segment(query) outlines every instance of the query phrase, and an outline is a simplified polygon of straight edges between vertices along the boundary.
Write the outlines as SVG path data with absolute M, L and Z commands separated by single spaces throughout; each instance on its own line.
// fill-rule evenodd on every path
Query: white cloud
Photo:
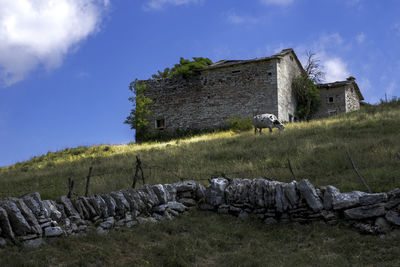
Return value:
M 360 44 L 362 44 L 365 40 L 365 34 L 362 32 L 357 35 L 356 36 L 356 41 Z
M 290 4 L 294 2 L 294 0 L 260 0 L 261 3 L 267 5 L 278 5 L 285 6 Z
M 324 65 L 325 73 L 326 71 L 325 80 L 327 82 L 332 82 L 345 80 L 349 75 L 349 73 L 347 69 L 347 63 L 342 60 L 341 58 L 337 57 L 328 57 L 322 60 L 322 64 Z
M 109 0 L 14 0 L 10 1 L 4 0 L 0 0 L 0 86 L 8 86 L 25 78 L 31 71 L 40 66 L 44 66 L 47 69 L 52 69 L 60 65 L 65 55 L 75 46 L 91 34 L 96 32 L 102 17 L 103 11 L 110 5 Z
M 298 46 L 295 50 L 298 51 L 299 58 L 303 65 L 307 61 L 306 52 L 310 50 L 317 55 L 315 55 L 315 59 L 320 60 L 320 64 L 322 69 L 325 73 L 324 82 L 332 82 L 345 80 L 346 78 L 350 76 L 347 62 L 340 57 L 335 55 L 338 51 L 345 50 L 349 49 L 348 44 L 344 40 L 339 33 L 333 33 L 331 34 L 322 34 L 316 41 L 309 45 Z
M 164 8 L 164 6 L 169 5 L 177 6 L 184 5 L 192 4 L 196 4 L 201 2 L 201 0 L 150 0 L 144 5 L 144 9 L 147 10 L 159 10 Z

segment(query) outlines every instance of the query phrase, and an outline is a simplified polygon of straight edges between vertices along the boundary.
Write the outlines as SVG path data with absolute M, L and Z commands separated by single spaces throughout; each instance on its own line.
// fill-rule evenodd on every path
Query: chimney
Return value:
M 355 81 L 356 79 L 352 76 L 350 76 L 345 80 L 350 81 Z

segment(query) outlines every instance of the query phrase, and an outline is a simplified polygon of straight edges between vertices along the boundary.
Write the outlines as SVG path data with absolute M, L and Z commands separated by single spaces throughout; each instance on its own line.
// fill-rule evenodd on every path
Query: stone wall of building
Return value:
M 325 89 L 327 88 L 320 88 L 321 105 L 318 112 L 314 116 L 314 118 L 324 118 L 336 115 L 342 113 L 346 113 L 346 92 L 348 85 L 344 85 L 337 87 L 331 88 Z
M 165 124 L 164 131 L 172 132 L 178 128 L 183 130 L 189 128 L 194 129 L 217 128 L 225 125 L 227 119 L 232 117 L 251 118 L 254 113 L 278 113 L 277 76 L 277 58 L 263 61 L 253 62 L 226 67 L 212 68 L 201 71 L 199 76 L 189 80 L 179 79 L 170 79 L 146 80 L 147 88 L 145 95 L 154 101 L 150 106 L 152 113 L 150 120 L 150 130 L 156 130 L 156 120 L 164 120 Z
M 360 100 L 353 85 L 351 85 L 347 87 L 345 92 L 346 104 L 346 112 L 347 112 L 360 109 Z
M 18 198 L 8 198 L 0 201 L 0 248 L 10 244 L 22 242 L 26 246 L 39 246 L 45 243 L 47 238 L 72 235 L 90 230 L 105 233 L 113 228 L 132 227 L 141 223 L 152 223 L 171 219 L 183 212 L 197 207 L 201 209 L 215 211 L 222 214 L 231 214 L 240 218 L 254 217 L 263 220 L 266 224 L 294 222 L 307 223 L 316 220 L 322 220 L 330 224 L 343 222 L 356 228 L 362 232 L 371 234 L 384 233 L 400 226 L 400 188 L 384 193 L 368 193 L 357 191 L 342 193 L 336 188 L 332 186 L 316 188 L 306 179 L 298 182 L 285 183 L 262 178 L 251 179 L 239 179 L 213 178 L 207 187 L 192 180 L 169 184 L 145 185 L 138 189 L 119 190 L 108 194 L 95 195 L 70 199 L 63 195 L 56 200 L 42 200 L 38 192 Z
M 282 59 L 280 59 L 277 67 L 278 71 L 278 112 L 277 116 L 279 120 L 284 121 L 293 121 L 296 108 L 296 102 L 293 90 L 292 89 L 292 82 L 295 77 L 301 74 L 302 70 L 299 65 L 296 61 L 296 56 L 292 53 L 284 55 Z

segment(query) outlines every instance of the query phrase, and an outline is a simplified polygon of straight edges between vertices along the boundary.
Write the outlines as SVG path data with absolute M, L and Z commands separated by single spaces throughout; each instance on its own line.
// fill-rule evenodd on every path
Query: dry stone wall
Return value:
M 332 185 L 316 189 L 308 180 L 286 183 L 261 178 L 253 179 L 236 179 L 214 178 L 207 187 L 192 181 L 187 181 L 170 184 L 146 185 L 138 189 L 129 189 L 98 195 L 69 199 L 65 195 L 55 200 L 42 200 L 38 192 L 18 198 L 8 198 L 0 201 L 0 247 L 20 242 L 27 246 L 33 247 L 42 245 L 50 238 L 72 235 L 88 231 L 90 228 L 104 234 L 112 228 L 125 227 L 132 227 L 137 224 L 169 220 L 188 210 L 195 208 L 214 211 L 223 214 L 231 214 L 240 218 L 256 217 L 268 224 L 294 222 L 305 223 L 316 220 L 323 220 L 329 224 L 343 222 L 358 229 L 363 233 L 375 234 L 388 232 L 393 228 L 400 226 L 400 188 L 384 193 L 373 194 L 357 191 L 342 193 Z

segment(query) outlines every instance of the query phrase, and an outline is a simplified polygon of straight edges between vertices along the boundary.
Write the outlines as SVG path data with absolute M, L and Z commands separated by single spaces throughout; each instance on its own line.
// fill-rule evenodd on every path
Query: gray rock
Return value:
M 59 227 L 48 227 L 44 229 L 44 235 L 47 237 L 55 237 L 60 236 L 64 234 L 63 230 Z
M 155 206 L 160 204 L 159 200 L 156 194 L 150 185 L 145 185 L 139 190 L 141 190 L 147 194 L 147 200 L 151 203 L 151 207 Z
M 10 223 L 13 230 L 16 235 L 21 236 L 34 232 L 31 228 L 29 224 L 24 217 L 19 209 L 15 203 L 9 200 L 5 200 L 0 203 L 0 204 L 5 210 L 7 212 Z
M 276 198 L 276 186 L 277 182 L 276 181 L 272 181 L 264 180 L 264 197 L 265 205 L 263 205 L 267 208 L 273 208 L 273 210 L 276 206 L 276 202 L 275 204 Z
M 126 222 L 125 226 L 129 228 L 131 228 L 135 226 L 136 224 L 137 226 L 137 221 L 129 221 L 127 222 Z M 168 217 L 167 218 L 168 220 Z
M 131 211 L 135 211 L 139 209 L 137 204 L 133 196 L 132 195 L 132 190 L 121 190 L 125 198 L 128 202 L 130 207 L 129 210 Z
M 130 210 L 130 206 L 129 203 L 124 196 L 122 192 L 118 191 L 117 192 L 113 192 L 110 194 L 113 199 L 114 197 L 114 199 L 116 203 L 116 211 L 119 216 L 125 216 L 125 213 Z
M 375 217 L 378 217 L 386 214 L 385 210 L 384 205 L 380 204 L 375 204 L 373 205 L 363 206 L 345 210 L 344 214 L 346 218 L 351 219 L 357 220 Z
M 43 213 L 42 201 L 39 193 L 35 192 L 35 193 L 23 196 L 22 198 L 26 205 L 30 208 L 37 218 L 41 216 L 44 212 Z M 48 217 L 47 215 L 46 217 Z
M 224 178 L 213 178 L 215 179 L 211 179 L 211 183 L 206 189 L 206 200 L 205 198 L 206 203 L 211 205 L 214 206 L 218 206 L 225 203 L 225 194 L 224 190 L 228 185 L 228 180 Z
M 283 200 L 284 196 L 283 189 L 281 183 L 277 183 L 275 187 L 275 202 L 276 210 L 279 212 L 283 212 L 285 210 L 284 207 L 284 203 L 285 201 Z
M 4 248 L 7 244 L 6 240 L 4 238 L 0 237 L 0 248 Z
M 116 216 L 116 203 L 114 199 L 110 196 L 106 194 L 100 196 L 104 199 L 104 200 L 107 205 L 107 207 L 108 215 L 112 217 Z
M 81 199 L 72 199 L 71 201 L 73 205 L 78 212 L 81 218 L 88 219 L 90 218 L 90 215 L 83 203 Z
M 298 183 L 297 187 L 300 192 L 302 196 L 306 201 L 309 207 L 315 212 L 317 212 L 323 209 L 323 206 L 321 200 L 317 194 L 317 193 L 314 187 L 307 179 L 304 179 Z
M 167 198 L 168 203 L 170 201 L 176 201 L 177 191 L 175 187 L 173 185 L 169 184 L 164 184 L 163 186 L 168 192 L 168 196 L 167 194 L 168 200 Z
M 140 224 L 147 223 L 157 223 L 157 220 L 154 218 L 150 217 L 144 218 L 146 217 L 138 217 L 136 218 L 138 223 Z
M 325 210 L 329 210 L 333 209 L 333 200 L 337 198 L 338 195 L 340 195 L 340 191 L 335 187 L 330 185 L 328 185 L 324 193 L 323 203 L 324 207 Z
M 256 206 L 260 207 L 264 207 L 264 198 L 263 193 L 264 185 L 263 187 L 264 179 L 260 178 L 256 178 L 251 181 L 249 193 L 249 201 L 248 201 L 252 206 L 256 207 Z
M 360 233 L 367 234 L 375 234 L 379 233 L 377 226 L 368 224 L 366 223 L 357 223 L 353 225 L 355 226 L 353 227 L 357 228 L 360 232 Z
M 103 222 L 98 225 L 104 229 L 110 229 L 114 226 L 115 222 L 115 221 L 114 217 L 110 217 L 108 218 Z
M 370 205 L 379 203 L 387 201 L 388 197 L 386 193 L 367 193 L 359 197 L 360 206 L 361 205 Z
M 389 198 L 391 199 L 394 198 L 400 198 L 400 188 L 395 188 L 397 189 L 392 190 L 387 193 Z
M 80 197 L 81 204 L 84 206 L 87 211 L 89 215 L 90 220 L 91 219 L 97 216 L 98 216 L 98 214 L 95 208 L 92 206 L 88 197 Z
M 132 197 L 137 205 L 137 210 L 141 212 L 146 211 L 147 209 L 147 205 L 143 202 L 139 193 L 138 190 L 135 189 L 129 190 Z
M 291 207 L 289 208 L 293 208 L 296 207 L 300 199 L 298 193 L 297 195 L 296 187 L 297 183 L 296 181 L 292 181 L 292 182 L 285 184 L 283 188 L 284 193 L 289 202 Z
M 61 220 L 63 217 L 62 213 L 57 209 L 57 206 L 55 202 L 51 200 L 43 200 L 42 203 L 43 203 L 43 207 L 48 210 L 48 212 L 50 215 L 51 219 L 52 219 L 58 222 L 61 221 Z
M 376 226 L 378 231 L 382 233 L 386 233 L 390 232 L 391 228 L 389 223 L 388 223 L 384 217 L 378 217 L 375 221 L 375 226 Z
M 92 201 L 93 206 L 99 209 L 99 213 L 98 213 L 100 217 L 105 218 L 109 217 L 110 215 L 108 210 L 108 206 L 105 200 L 99 195 L 95 195 L 94 197 L 94 201 Z
M 242 192 L 238 192 L 243 188 L 244 183 L 242 182 L 245 180 L 238 179 L 236 178 L 231 180 L 229 184 L 225 189 L 225 195 L 226 203 L 229 204 L 241 203 L 248 202 L 248 195 L 246 191 L 246 197 L 241 197 Z M 251 182 L 248 183 L 249 191 L 250 189 Z
M 168 200 L 170 197 L 168 196 L 169 194 L 168 190 L 162 185 L 161 184 L 157 184 L 157 185 L 152 186 L 152 188 L 154 192 L 158 198 L 158 200 L 160 204 L 164 204 L 168 202 Z
M 184 205 L 188 207 L 192 207 L 197 205 L 197 203 L 194 199 L 188 198 L 180 198 L 178 201 L 178 202 L 183 204 Z
M 38 221 L 33 213 L 25 203 L 22 199 L 13 198 L 12 200 L 17 206 L 21 212 L 24 217 L 27 221 L 31 227 L 32 231 L 40 235 L 42 235 L 42 230 L 40 226 L 39 225 Z
M 386 219 L 386 220 L 395 225 L 400 226 L 400 216 L 399 212 L 391 210 L 387 212 L 385 217 Z
M 195 181 L 182 181 L 184 182 L 180 182 L 172 184 L 173 187 L 175 187 L 177 193 L 185 192 L 189 191 L 191 192 L 195 192 L 197 186 Z
M 387 209 L 391 209 L 399 205 L 400 203 L 400 198 L 393 198 L 386 203 L 385 204 L 385 208 Z
M 137 191 L 138 195 L 140 198 L 145 207 L 143 210 L 143 211 L 147 211 L 152 209 L 152 207 L 156 206 L 154 202 L 153 202 L 151 197 L 142 189 L 138 189 Z M 158 200 L 157 201 L 158 203 Z
M 188 208 L 181 203 L 177 202 L 167 202 L 169 203 L 165 204 L 170 209 L 180 212 L 183 212 Z
M 357 191 L 351 191 L 353 192 L 341 193 L 337 195 L 337 196 L 333 198 L 333 209 L 337 210 L 351 208 L 351 207 L 355 207 L 360 205 L 360 200 L 359 202 L 360 197 L 366 194 L 365 192 Z
M 196 200 L 204 200 L 205 198 L 205 193 L 206 189 L 203 185 L 199 184 L 197 184 L 195 195 Z M 169 201 L 171 201 L 170 199 Z
M 24 242 L 23 241 L 23 246 L 27 248 L 37 248 L 42 246 L 46 244 L 45 240 L 42 238 L 38 238 L 36 239 L 28 240 Z
M 74 216 L 75 217 L 79 217 L 80 219 L 80 215 L 79 214 L 73 205 L 70 199 L 65 196 L 61 196 L 61 197 L 57 199 L 57 203 L 63 205 L 64 209 L 65 212 L 68 217 Z
M 3 236 L 12 240 L 16 239 L 13 231 L 9 219 L 8 221 L 8 216 L 6 211 L 2 208 L 0 206 L 0 228 L 1 228 L 3 232 Z

